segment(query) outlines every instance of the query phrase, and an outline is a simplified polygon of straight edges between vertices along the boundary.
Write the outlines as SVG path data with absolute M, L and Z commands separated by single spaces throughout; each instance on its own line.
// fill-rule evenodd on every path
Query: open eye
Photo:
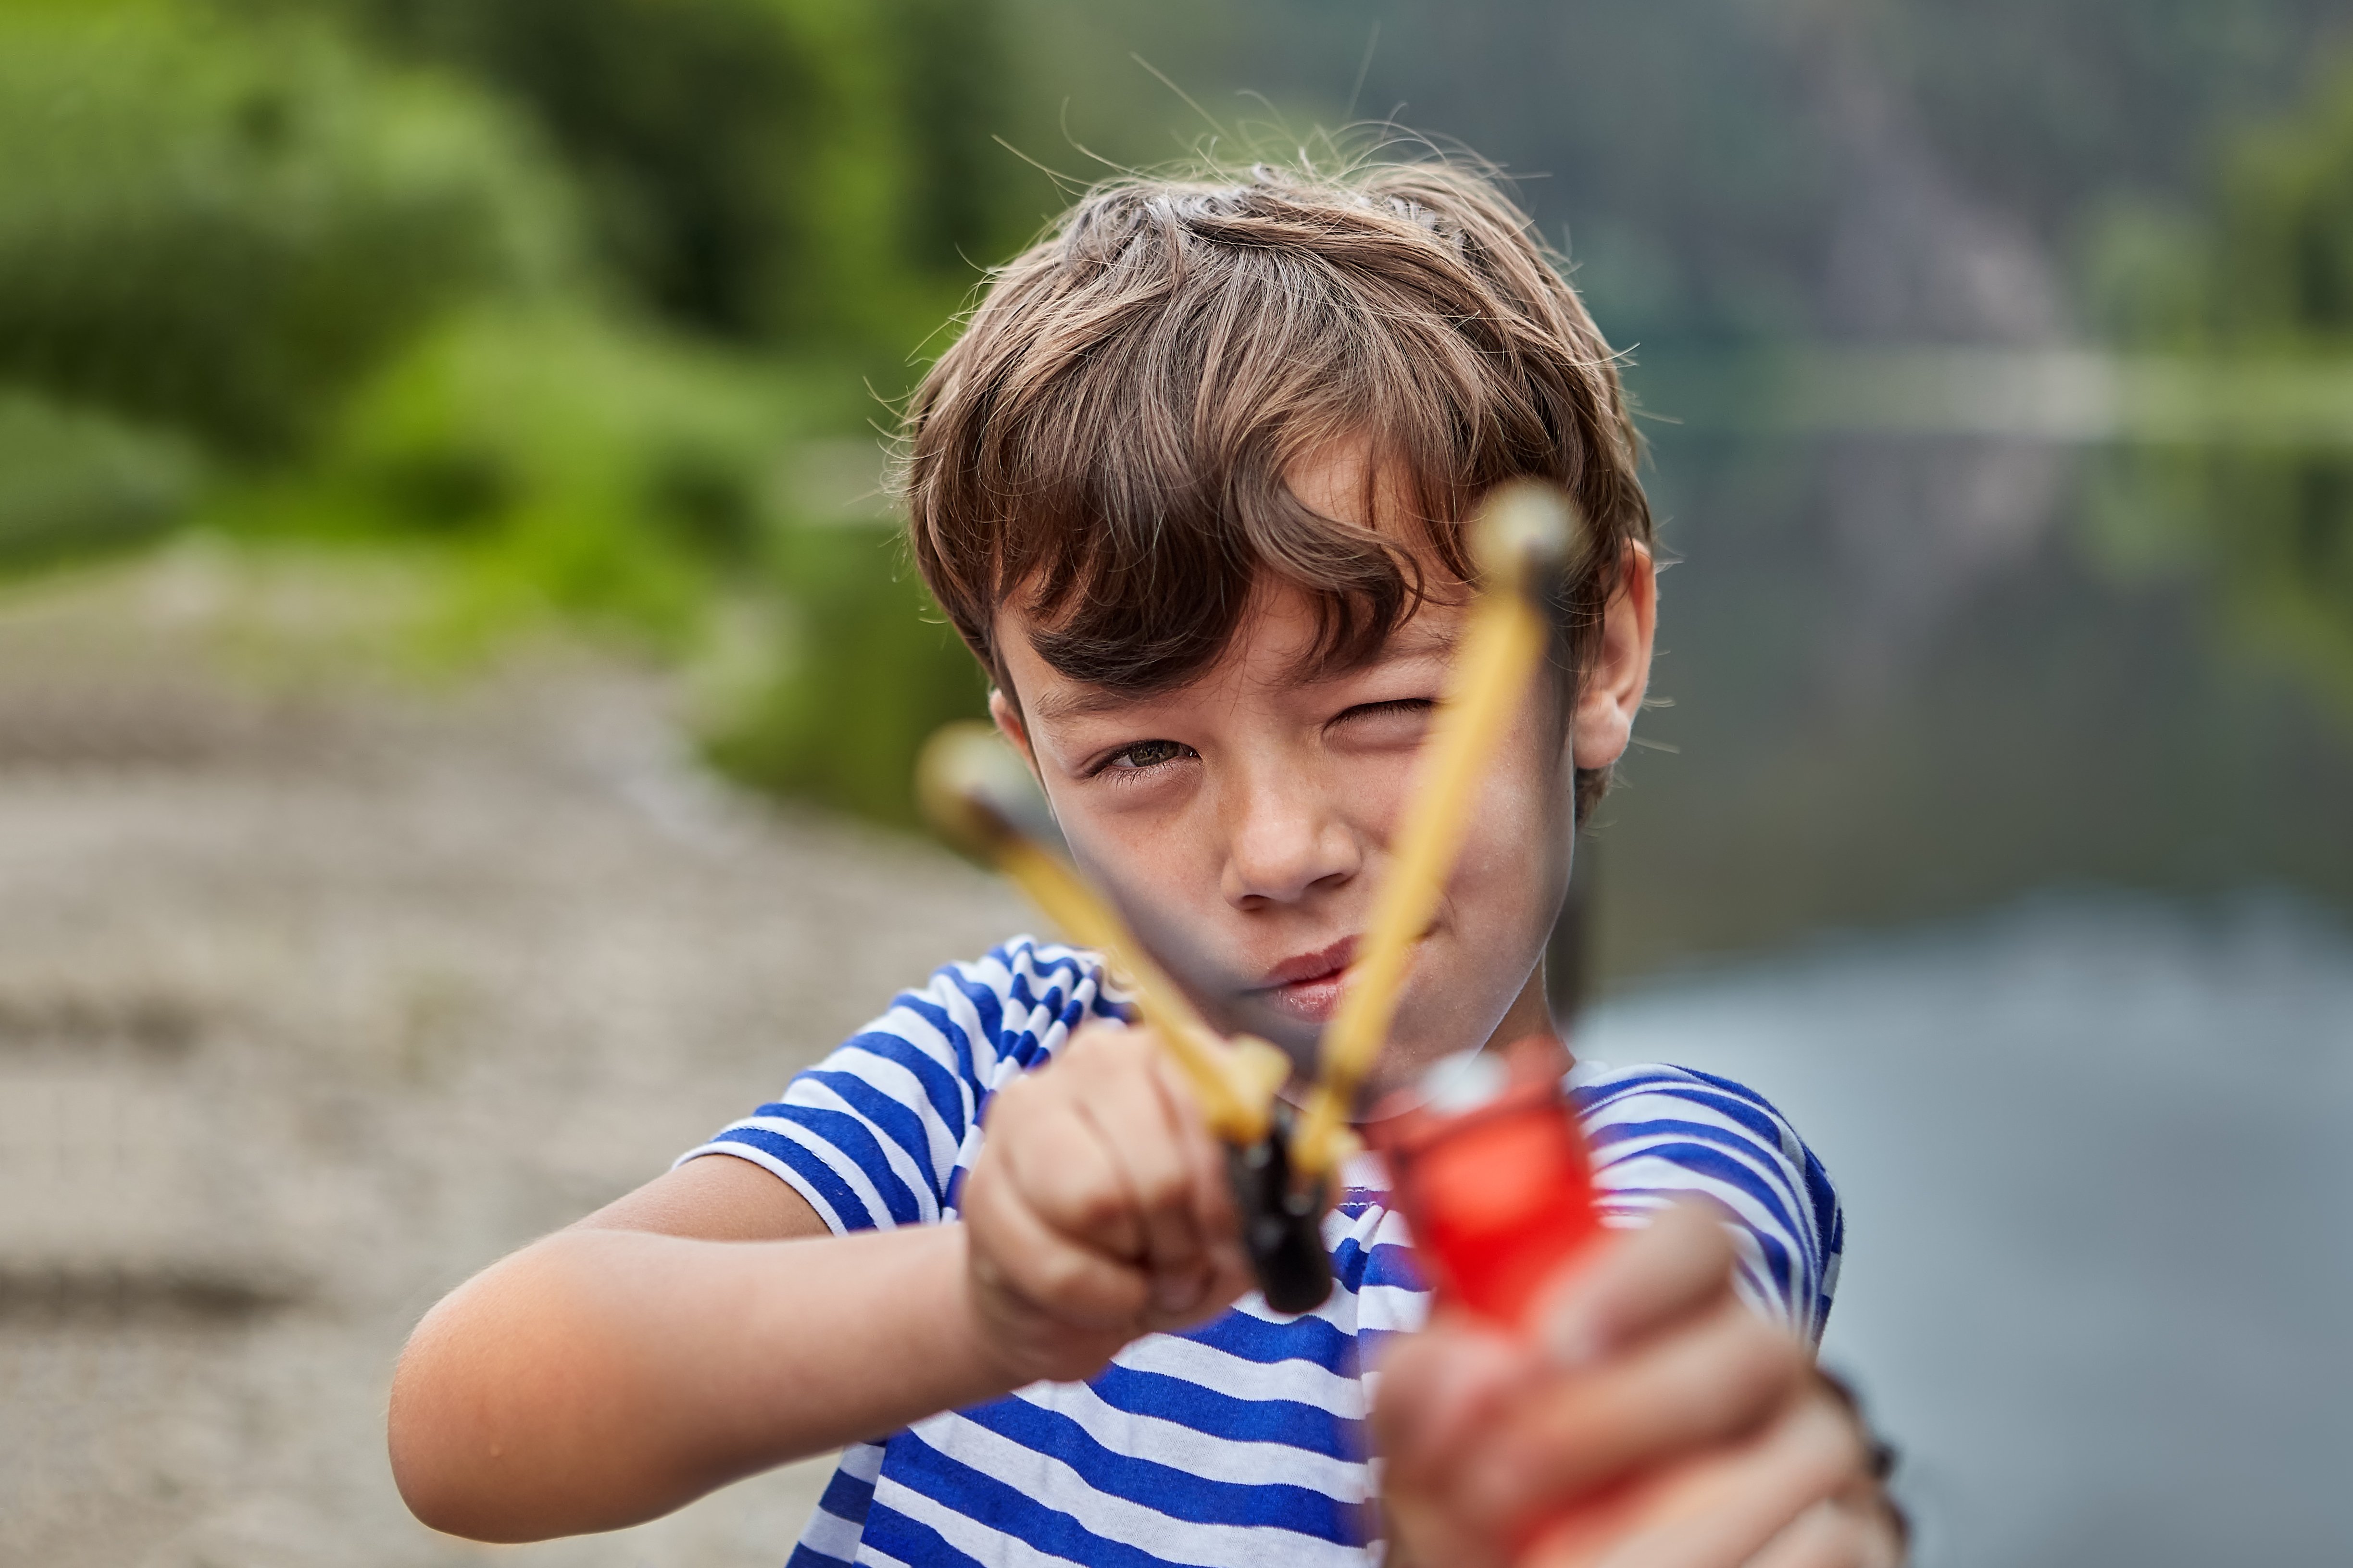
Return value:
M 1193 749 L 1179 742 L 1165 740 L 1150 740 L 1134 743 L 1123 748 L 1107 758 L 1097 772 L 1137 773 L 1158 767 L 1195 754 Z

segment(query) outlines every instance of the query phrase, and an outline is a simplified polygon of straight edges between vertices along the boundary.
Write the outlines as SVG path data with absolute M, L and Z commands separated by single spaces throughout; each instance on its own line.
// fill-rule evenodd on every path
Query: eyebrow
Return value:
M 1293 678 L 1304 686 L 1339 679 L 1393 659 L 1408 659 L 1451 653 L 1460 641 L 1459 628 L 1409 624 L 1384 640 L 1373 657 L 1345 666 L 1316 670 L 1312 660 L 1303 661 Z M 1092 717 L 1152 702 L 1166 692 L 1128 693 L 1100 685 L 1074 682 L 1071 686 L 1038 694 L 1029 706 L 1036 717 L 1048 721 Z
M 1152 700 L 1154 694 L 1127 694 L 1107 687 L 1085 683 L 1074 683 L 1071 687 L 1039 693 L 1031 701 L 1030 707 L 1037 717 L 1049 721 L 1095 716 Z

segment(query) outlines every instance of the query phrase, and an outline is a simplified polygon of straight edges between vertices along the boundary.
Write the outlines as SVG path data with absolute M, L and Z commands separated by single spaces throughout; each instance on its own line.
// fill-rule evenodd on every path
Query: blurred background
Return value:
M 1580 851 L 1579 1051 L 1727 1070 L 1780 1101 L 1842 1182 L 1849 1262 L 1827 1346 L 1904 1446 L 1927 1563 L 1960 1564 L 2339 1563 L 2353 1555 L 2353 1179 L 2340 1152 L 2353 1068 L 2353 12 L 2311 0 L 0 0 L 0 1560 L 47 1564 L 778 1563 L 824 1476 L 798 1466 L 622 1535 L 495 1553 L 432 1537 L 400 1510 L 381 1460 L 381 1398 L 401 1335 L 438 1293 L 503 1250 L 622 1192 L 776 1087 L 906 982 L 1031 922 L 1012 897 L 910 832 L 913 749 L 982 693 L 902 561 L 877 437 L 982 274 L 1106 169 L 1259 145 L 1330 158 L 1352 122 L 1391 120 L 1503 163 L 1630 364 L 1668 551 L 1657 711 Z

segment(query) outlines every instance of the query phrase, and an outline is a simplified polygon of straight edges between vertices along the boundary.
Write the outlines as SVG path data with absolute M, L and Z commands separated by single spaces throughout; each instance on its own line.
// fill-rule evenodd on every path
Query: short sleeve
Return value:
M 1738 1256 L 1738 1289 L 1751 1305 L 1818 1342 L 1831 1309 L 1843 1249 L 1843 1211 L 1828 1173 L 1782 1115 L 1761 1095 L 1727 1079 L 1673 1067 L 1642 1066 L 1607 1072 L 1573 1089 L 1594 1158 L 1597 1192 L 1606 1220 L 1617 1225 L 1640 1225 L 1649 1214 L 1690 1193 L 1715 1199 L 1730 1213 Z
M 900 993 L 887 1011 L 790 1082 L 782 1097 L 723 1129 L 678 1162 L 721 1153 L 757 1163 L 794 1187 L 837 1234 L 939 1221 L 954 1212 L 964 1170 L 977 1152 L 981 1118 L 988 1100 L 1012 1076 L 1042 1064 L 1089 1018 L 1120 1018 L 1123 1009 L 1105 991 L 1102 964 L 1093 954 L 1025 938 L 1009 941 L 976 962 L 944 966 L 921 989 Z

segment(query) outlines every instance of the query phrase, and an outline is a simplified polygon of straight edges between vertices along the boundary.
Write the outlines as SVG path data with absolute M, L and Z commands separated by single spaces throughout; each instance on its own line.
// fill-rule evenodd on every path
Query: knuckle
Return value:
M 1143 1288 L 1126 1270 L 1107 1267 L 1082 1256 L 1064 1256 L 1050 1265 L 1049 1298 L 1061 1312 L 1089 1323 L 1131 1319 L 1142 1307 Z
M 981 1117 L 984 1129 L 991 1132 L 1001 1131 L 1009 1121 L 1017 1121 L 1025 1116 L 1039 1092 L 1040 1077 L 1033 1072 L 1014 1078 L 990 1095 Z
M 1192 1206 L 1193 1184 L 1185 1170 L 1171 1161 L 1140 1178 L 1138 1184 L 1139 1198 L 1146 1207 L 1156 1212 L 1189 1212 Z
M 1040 1305 L 1059 1309 L 1081 1291 L 1087 1275 L 1086 1258 L 1065 1247 L 1023 1248 L 1018 1257 L 1007 1259 L 1005 1265 L 1015 1276 L 1020 1288 Z
M 1031 1269 L 1031 1285 L 1047 1300 L 1060 1304 L 1078 1293 L 1084 1282 L 1085 1271 L 1080 1260 L 1059 1254 L 1036 1259 Z
M 1060 1231 L 1084 1237 L 1100 1236 L 1123 1225 L 1128 1216 L 1126 1198 L 1109 1172 L 1093 1165 L 1055 1162 L 1039 1172 L 1030 1195 L 1039 1211 Z
M 1093 1019 L 1075 1031 L 1060 1054 L 1061 1059 L 1085 1062 L 1092 1066 L 1117 1063 L 1127 1058 L 1143 1029 Z
M 1127 1203 L 1124 1194 L 1105 1183 L 1084 1184 L 1071 1195 L 1068 1212 L 1075 1225 L 1087 1234 L 1098 1234 L 1120 1226 L 1129 1217 Z
M 1777 1391 L 1795 1382 L 1807 1364 L 1807 1354 L 1798 1340 L 1786 1330 L 1735 1302 L 1725 1340 L 1732 1364 L 1746 1385 L 1760 1392 Z
M 1826 1390 L 1817 1386 L 1801 1408 L 1805 1412 L 1813 1447 L 1825 1468 L 1842 1479 L 1874 1484 L 1870 1473 L 1873 1448 L 1852 1411 Z
M 1720 1432 L 1757 1426 L 1776 1413 L 1802 1363 L 1800 1350 L 1788 1334 L 1736 1303 L 1680 1358 L 1674 1379 L 1683 1406 Z
M 1834 1495 L 1852 1477 L 1851 1456 L 1836 1433 L 1815 1423 L 1799 1418 L 1781 1423 L 1772 1435 L 1770 1446 L 1778 1455 L 1778 1462 L 1788 1488 L 1816 1501 Z

